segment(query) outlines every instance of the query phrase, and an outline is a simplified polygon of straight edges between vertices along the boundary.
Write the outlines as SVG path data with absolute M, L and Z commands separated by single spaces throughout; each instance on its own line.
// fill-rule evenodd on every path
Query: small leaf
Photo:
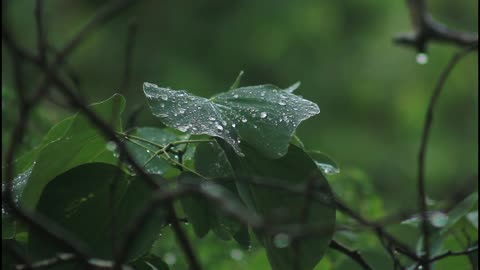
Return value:
M 426 214 L 432 227 L 441 228 L 447 225 L 449 219 L 448 215 L 440 211 L 431 211 Z M 401 222 L 401 224 L 411 225 L 418 228 L 421 222 L 421 215 L 417 214 Z
M 292 144 L 302 149 L 305 149 L 305 147 L 303 143 L 298 136 L 294 134 L 292 137 L 291 144 Z
M 162 153 L 154 157 L 154 155 L 160 148 L 142 140 L 130 139 L 136 142 L 127 142 L 127 147 L 130 152 L 138 163 L 139 165 L 143 165 L 147 173 L 153 174 L 173 176 L 177 173 L 177 169 L 173 168 L 169 162 L 160 156 Z M 133 130 L 128 134 L 145 140 L 146 140 L 159 145 L 165 146 L 169 143 L 179 140 L 184 140 L 189 138 L 187 136 L 180 134 L 171 129 L 166 128 L 144 127 L 140 127 Z M 143 148 L 139 145 L 145 146 Z M 149 151 L 145 148 L 151 149 Z
M 319 151 L 307 151 L 307 153 L 313 160 L 319 169 L 324 173 L 329 175 L 333 174 L 337 174 L 341 171 L 335 161 L 333 161 L 330 157 L 323 153 Z
M 444 234 L 448 232 L 459 220 L 467 215 L 478 202 L 478 193 L 474 192 L 458 204 L 451 210 L 448 212 L 449 219 L 447 223 L 443 228 L 440 234 Z
M 237 76 L 233 84 L 231 85 L 230 90 L 234 89 L 239 88 L 240 82 L 242 77 L 243 77 L 244 72 L 242 69 Z
M 238 155 L 243 155 L 240 145 L 246 142 L 262 154 L 271 158 L 278 158 L 284 156 L 287 152 L 290 140 L 299 124 L 304 120 L 319 113 L 318 105 L 271 85 L 263 85 L 238 88 L 215 96 L 209 99 L 191 95 L 184 91 L 177 91 L 166 88 L 162 88 L 150 83 L 144 83 L 144 91 L 152 111 L 166 125 L 191 134 L 204 134 L 221 138 L 231 145 Z
M 297 81 L 299 82 L 297 82 L 290 86 L 286 89 L 284 90 L 289 93 L 293 93 L 296 89 L 300 87 L 301 83 L 302 82 Z
M 44 187 L 53 179 L 57 176 L 70 169 L 82 164 L 94 162 L 101 162 L 113 164 L 117 164 L 118 160 L 114 152 L 107 148 L 108 143 L 101 132 L 94 126 L 90 122 L 86 117 L 80 114 L 77 114 L 55 125 L 46 136 L 39 152 L 34 154 L 25 164 L 32 164 L 35 162 L 31 175 L 21 192 L 20 199 L 21 205 L 29 209 L 33 209 L 41 195 Z M 111 124 L 112 128 L 117 131 L 121 131 L 121 122 L 120 115 L 125 105 L 125 101 L 123 97 L 119 95 L 115 95 L 105 101 L 91 105 L 91 109 L 101 118 Z

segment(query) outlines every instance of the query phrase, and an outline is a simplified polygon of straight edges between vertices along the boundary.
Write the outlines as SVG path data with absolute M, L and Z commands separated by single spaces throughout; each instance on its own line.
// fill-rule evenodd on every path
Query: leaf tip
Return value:
M 291 93 L 293 92 L 300 87 L 301 83 L 302 82 L 298 81 L 297 82 L 293 84 L 286 89 L 284 90 L 287 92 Z

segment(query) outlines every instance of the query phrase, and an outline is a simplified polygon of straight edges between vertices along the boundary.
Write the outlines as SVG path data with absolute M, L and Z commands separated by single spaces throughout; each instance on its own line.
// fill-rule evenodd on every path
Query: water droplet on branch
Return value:
M 418 53 L 416 56 L 416 62 L 421 65 L 427 64 L 428 62 L 428 55 L 425 53 Z

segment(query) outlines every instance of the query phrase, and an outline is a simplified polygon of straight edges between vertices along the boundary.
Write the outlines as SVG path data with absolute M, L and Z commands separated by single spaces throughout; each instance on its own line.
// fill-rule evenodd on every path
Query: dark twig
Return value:
M 59 90 L 70 102 L 73 106 L 81 111 L 106 137 L 116 143 L 120 155 L 124 155 L 126 160 L 139 174 L 141 178 L 146 180 L 154 188 L 158 188 L 160 187 L 157 182 L 153 180 L 133 158 L 128 152 L 126 147 L 107 123 L 100 118 L 91 110 L 88 107 L 62 79 L 58 77 L 55 71 L 57 67 L 55 66 L 61 64 L 70 51 L 78 45 L 83 40 L 79 37 L 85 37 L 87 31 L 83 30 L 66 47 L 58 55 L 56 60 L 49 68 L 45 68 L 46 78 L 37 92 L 38 93 L 44 91 L 51 81 L 57 85 Z M 106 8 L 102 14 L 105 14 L 102 16 L 97 16 L 83 29 L 90 29 L 105 20 L 104 16 L 110 16 L 115 9 L 111 8 Z M 188 242 L 185 234 L 181 228 L 178 226 L 175 232 L 185 250 L 192 249 Z M 166 201 L 166 206 L 167 210 L 172 217 L 172 221 L 176 219 L 175 211 L 172 204 Z M 124 4 L 130 1 L 120 1 L 113 7 L 118 8 L 120 3 Z M 192 266 L 198 265 L 196 261 L 191 261 Z M 115 261 L 115 268 L 120 265 Z M 44 96 L 40 94 L 37 94 L 38 98 Z M 191 259 L 194 256 L 186 256 Z M 197 270 L 201 268 L 196 267 Z
M 454 44 L 463 47 L 469 47 L 478 44 L 478 33 L 470 33 L 453 30 L 433 19 L 427 10 L 425 0 L 406 0 L 410 13 L 411 20 L 414 28 L 414 32 L 400 35 L 394 39 L 394 43 L 415 47 L 420 52 L 426 52 L 427 43 L 432 40 L 442 42 Z
M 416 254 L 410 247 L 394 237 L 394 236 L 385 231 L 383 227 L 376 223 L 370 221 L 365 218 L 351 209 L 346 204 L 342 202 L 337 198 L 336 201 L 337 209 L 355 220 L 361 224 L 374 230 L 380 240 L 384 239 L 391 243 L 393 250 L 403 254 L 413 260 L 416 261 L 421 260 Z
M 42 98 L 47 92 L 49 84 L 53 81 L 52 77 L 56 76 L 56 72 L 59 67 L 62 66 L 66 59 L 96 28 L 102 25 L 112 18 L 122 9 L 132 2 L 131 0 L 118 0 L 107 4 L 77 33 L 58 53 L 52 64 L 45 70 L 45 76 L 43 80 L 32 98 L 33 102 Z
M 400 261 L 397 256 L 398 253 L 396 251 L 391 242 L 386 241 L 386 239 L 382 238 L 380 238 L 380 241 L 383 246 L 388 253 L 392 260 L 394 265 L 394 270 L 401 270 L 405 269 L 405 268 Z
M 359 264 L 363 269 L 368 270 L 373 270 L 373 269 L 366 261 L 362 256 L 359 251 L 355 250 L 351 250 L 334 240 L 332 240 L 329 247 L 340 252 L 346 255 Z
M 69 63 L 65 61 L 65 62 L 62 66 L 67 76 L 77 88 L 80 87 L 80 78 L 79 76 L 71 65 L 67 64 Z M 50 44 L 46 44 L 47 48 L 47 52 L 48 52 L 54 55 L 55 59 L 58 56 L 59 50 L 52 45 Z
M 441 74 L 439 79 L 436 84 L 429 102 L 423 127 L 421 142 L 418 155 L 418 172 L 417 176 L 418 194 L 419 207 L 422 220 L 422 231 L 424 244 L 423 249 L 424 253 L 422 257 L 422 266 L 427 270 L 429 269 L 430 247 L 430 240 L 429 223 L 427 213 L 428 209 L 427 208 L 426 199 L 427 197 L 425 185 L 425 165 L 427 148 L 429 136 L 433 120 L 435 107 L 439 98 L 444 85 L 450 73 L 461 58 L 478 46 L 476 45 L 459 52 L 454 55 Z
M 84 244 L 79 239 L 75 239 L 71 237 L 60 227 L 46 218 L 36 213 L 32 213 L 19 207 L 10 199 L 8 199 L 8 193 L 6 190 L 2 195 L 2 200 L 7 207 L 7 211 L 26 223 L 29 227 L 46 236 L 67 250 L 76 254 L 78 259 L 84 266 L 88 264 L 88 255 Z
M 132 66 L 133 62 L 133 51 L 137 29 L 137 23 L 136 18 L 132 18 L 128 23 L 128 27 L 126 40 L 125 57 L 125 61 L 122 79 L 120 90 L 121 93 L 127 90 L 130 84 L 132 70 L 133 70 Z
M 478 251 L 478 246 L 473 246 L 475 247 L 471 247 L 463 251 L 456 252 L 448 251 L 444 253 L 434 257 L 429 260 L 430 263 L 432 263 L 436 261 L 441 260 L 448 257 L 456 256 L 460 256 L 469 255 L 473 253 Z
M 37 37 L 38 55 L 38 61 L 44 65 L 48 64 L 47 63 L 47 59 L 46 55 L 47 47 L 47 43 L 48 43 L 45 31 L 45 29 L 43 17 L 43 0 L 36 0 L 35 11 L 35 16 L 37 31 Z

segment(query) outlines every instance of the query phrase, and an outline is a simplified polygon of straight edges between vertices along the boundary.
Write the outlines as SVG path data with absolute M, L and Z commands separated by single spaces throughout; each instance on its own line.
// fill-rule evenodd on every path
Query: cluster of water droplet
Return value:
M 177 91 L 166 88 L 162 88 L 145 82 L 144 91 L 149 101 L 153 114 L 161 118 L 164 124 L 192 134 L 204 134 L 222 138 L 230 144 L 238 154 L 242 155 L 240 144 L 244 132 L 252 133 L 252 128 L 259 135 L 254 139 L 266 142 L 270 141 L 266 133 L 260 130 L 259 126 L 270 129 L 279 128 L 279 134 L 286 134 L 284 139 L 287 145 L 291 136 L 300 122 L 320 112 L 316 104 L 271 85 L 264 85 L 239 88 L 216 96 L 210 99 L 193 96 L 181 90 Z M 255 136 L 247 136 L 251 138 Z
M 24 188 L 25 187 L 35 165 L 35 161 L 25 172 L 21 173 L 15 177 L 12 181 L 12 193 L 13 199 L 16 204 L 18 204 L 19 200 L 19 198 Z M 4 192 L 6 188 L 6 186 L 5 182 L 2 182 L 2 192 Z M 8 212 L 2 207 L 2 215 L 8 214 Z

